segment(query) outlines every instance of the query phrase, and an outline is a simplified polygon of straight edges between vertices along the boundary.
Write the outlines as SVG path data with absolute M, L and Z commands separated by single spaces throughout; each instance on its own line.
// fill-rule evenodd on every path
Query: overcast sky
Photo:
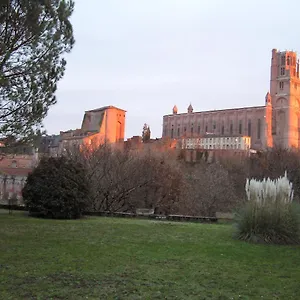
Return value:
M 122 0 L 75 0 L 75 11 L 72 18 L 76 43 L 71 53 L 67 55 L 67 68 L 64 78 L 60 81 L 57 94 L 58 103 L 51 108 L 45 122 L 45 127 L 49 134 L 57 133 L 61 130 L 80 128 L 84 111 L 108 105 L 113 105 L 127 110 L 126 127 L 126 138 L 141 134 L 143 123 L 149 123 L 153 137 L 162 137 L 162 116 L 172 112 L 172 107 L 176 104 L 179 112 L 186 112 L 188 105 L 192 104 L 195 111 L 260 105 L 264 105 L 264 97 L 269 88 L 269 80 L 271 53 L 272 49 L 300 51 L 300 0 L 294 0 Z

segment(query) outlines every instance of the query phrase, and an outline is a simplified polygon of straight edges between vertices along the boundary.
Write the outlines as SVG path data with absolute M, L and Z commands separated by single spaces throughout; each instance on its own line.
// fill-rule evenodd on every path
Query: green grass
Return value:
M 300 299 L 300 247 L 253 245 L 232 239 L 232 226 L 228 225 L 159 222 L 142 220 L 103 218 L 91 218 L 73 221 L 64 221 L 44 220 L 25 217 L 20 213 L 14 213 L 11 217 L 6 213 L 0 213 L 0 299 L 285 299 Z

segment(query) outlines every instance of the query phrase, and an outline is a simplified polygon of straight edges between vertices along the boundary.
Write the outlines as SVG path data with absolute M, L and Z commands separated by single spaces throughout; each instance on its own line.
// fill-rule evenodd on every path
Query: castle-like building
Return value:
M 251 148 L 256 150 L 277 146 L 284 148 L 300 148 L 300 90 L 299 67 L 299 61 L 295 52 L 291 51 L 278 51 L 275 49 L 272 50 L 271 69 L 270 90 L 266 95 L 264 105 L 260 106 L 198 112 L 194 112 L 192 105 L 188 106 L 187 113 L 179 113 L 175 104 L 172 114 L 163 116 L 163 132 L 162 136 L 174 139 L 180 139 L 184 137 L 225 136 L 247 136 L 251 137 Z
M 70 130 L 65 132 L 61 131 L 59 140 L 54 147 L 50 147 L 52 153 L 59 155 L 63 153 L 65 149 L 70 148 L 75 145 L 91 145 L 98 146 L 107 142 L 113 144 L 124 142 L 126 111 L 122 109 L 112 106 L 106 106 L 96 109 L 86 111 L 83 118 L 82 124 L 80 129 Z

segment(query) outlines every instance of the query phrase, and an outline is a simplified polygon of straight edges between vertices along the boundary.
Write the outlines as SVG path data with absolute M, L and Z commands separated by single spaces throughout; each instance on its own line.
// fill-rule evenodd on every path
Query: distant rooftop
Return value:
M 29 173 L 33 171 L 33 168 L 13 168 L 5 167 L 0 169 L 0 173 L 1 175 L 14 176 L 27 177 Z
M 173 114 L 169 114 L 162 116 L 165 117 L 171 116 L 186 115 L 195 115 L 211 113 L 223 112 L 232 111 L 248 110 L 255 109 L 263 109 L 267 106 L 262 105 L 264 106 L 252 106 L 246 107 L 248 106 L 236 108 L 220 109 L 204 111 L 195 111 L 191 113 L 183 112 L 184 113 Z
M 114 106 L 113 106 L 109 105 L 111 106 L 106 106 L 96 109 L 85 111 L 88 112 L 98 112 L 103 111 L 107 109 L 115 109 L 126 112 L 126 110 L 121 109 Z

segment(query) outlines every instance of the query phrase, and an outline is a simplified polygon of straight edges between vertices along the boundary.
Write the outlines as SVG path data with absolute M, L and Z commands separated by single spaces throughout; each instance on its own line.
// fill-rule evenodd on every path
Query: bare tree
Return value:
M 141 172 L 143 177 L 147 179 L 147 184 L 137 191 L 139 193 L 134 197 L 140 197 L 139 205 L 141 205 L 147 208 L 153 208 L 156 213 L 170 214 L 171 213 L 178 213 L 180 204 L 182 198 L 183 192 L 184 178 L 180 166 L 180 164 L 165 153 L 148 153 L 142 157 L 144 163 Z
M 127 152 L 121 151 L 108 144 L 104 144 L 100 146 L 96 145 L 82 146 L 69 150 L 67 154 L 74 159 L 79 160 L 86 166 L 88 179 L 92 187 L 90 203 L 90 209 L 97 211 L 107 211 L 114 212 L 116 211 L 135 212 L 137 208 L 153 208 L 157 212 L 167 213 L 175 210 L 178 205 L 181 193 L 181 182 L 183 177 L 179 168 L 162 154 L 154 154 L 148 151 L 140 152 Z
M 236 206 L 238 200 L 231 180 L 228 171 L 218 163 L 207 164 L 203 162 L 203 164 L 192 167 L 187 170 L 186 177 L 188 189 L 189 207 L 191 210 L 191 214 L 196 214 L 210 217 L 215 215 L 216 211 L 227 212 Z

